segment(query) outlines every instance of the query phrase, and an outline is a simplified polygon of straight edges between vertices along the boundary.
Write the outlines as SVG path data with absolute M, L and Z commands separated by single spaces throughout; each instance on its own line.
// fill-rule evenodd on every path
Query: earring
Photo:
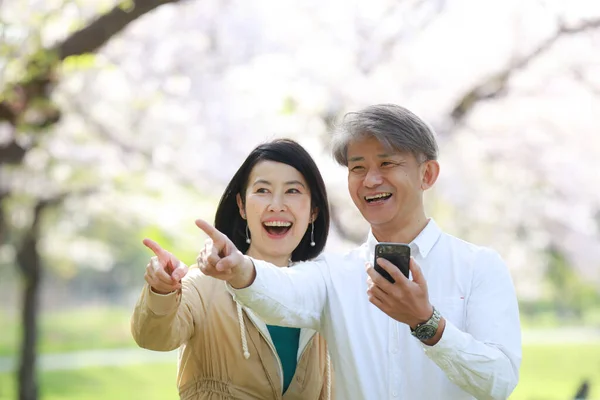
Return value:
M 311 240 L 310 245 L 311 247 L 315 247 L 316 244 L 314 240 L 314 221 L 312 221 L 311 224 Z
M 251 243 L 251 239 L 250 238 L 248 224 L 247 224 L 245 229 L 246 237 L 246 243 L 250 244 Z

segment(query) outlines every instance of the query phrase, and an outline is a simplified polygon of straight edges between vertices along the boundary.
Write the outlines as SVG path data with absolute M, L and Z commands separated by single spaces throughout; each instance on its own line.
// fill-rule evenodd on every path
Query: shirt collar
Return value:
M 418 253 L 425 259 L 441 235 L 441 230 L 431 217 L 425 227 L 414 240 L 410 244 L 412 257 Z M 371 230 L 369 230 L 367 241 L 368 250 L 370 255 L 374 254 L 375 245 L 379 243 L 373 234 Z

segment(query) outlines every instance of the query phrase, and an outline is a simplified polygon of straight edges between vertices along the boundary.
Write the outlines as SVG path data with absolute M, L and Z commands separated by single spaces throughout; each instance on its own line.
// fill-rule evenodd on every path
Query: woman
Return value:
M 139 346 L 152 350 L 167 351 L 179 348 L 178 386 L 181 399 L 330 399 L 332 395 L 332 371 L 324 339 L 313 330 L 269 326 L 232 299 L 223 282 L 203 275 L 197 266 L 189 269 L 155 243 L 147 239 L 143 242 L 156 253 L 146 270 L 146 284 L 135 308 L 132 320 L 132 333 Z M 282 268 L 316 257 L 324 249 L 329 227 L 328 201 L 324 184 L 315 162 L 302 146 L 291 140 L 280 139 L 259 146 L 253 150 L 233 177 L 220 201 L 215 218 L 215 227 L 229 237 L 239 250 L 254 258 L 268 261 Z

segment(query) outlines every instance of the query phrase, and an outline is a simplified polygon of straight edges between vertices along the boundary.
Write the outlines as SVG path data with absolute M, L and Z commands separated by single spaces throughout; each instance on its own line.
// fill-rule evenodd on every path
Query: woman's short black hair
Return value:
M 230 181 L 219 203 L 215 218 L 214 226 L 228 237 L 242 253 L 246 253 L 249 247 L 246 241 L 246 222 L 240 215 L 236 197 L 238 192 L 244 202 L 250 174 L 255 165 L 262 161 L 273 161 L 289 165 L 299 171 L 307 182 L 311 195 L 311 210 L 318 207 L 318 215 L 314 222 L 314 247 L 310 246 L 310 226 L 297 247 L 292 254 L 292 261 L 304 261 L 314 258 L 322 252 L 328 236 L 330 219 L 328 200 L 325 185 L 319 170 L 315 162 L 308 152 L 298 143 L 289 139 L 276 139 L 258 146 L 251 152 Z

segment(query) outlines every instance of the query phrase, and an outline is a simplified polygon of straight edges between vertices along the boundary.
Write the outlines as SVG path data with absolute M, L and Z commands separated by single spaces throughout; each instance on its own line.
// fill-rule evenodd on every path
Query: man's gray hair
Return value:
M 337 127 L 332 142 L 332 150 L 334 158 L 340 165 L 347 166 L 348 162 L 347 153 L 348 145 L 352 142 L 372 137 L 376 139 L 385 146 L 396 151 L 410 151 L 421 162 L 428 160 L 436 160 L 438 156 L 438 146 L 432 129 L 421 119 L 406 108 L 391 104 L 370 105 L 360 111 L 347 113 Z

